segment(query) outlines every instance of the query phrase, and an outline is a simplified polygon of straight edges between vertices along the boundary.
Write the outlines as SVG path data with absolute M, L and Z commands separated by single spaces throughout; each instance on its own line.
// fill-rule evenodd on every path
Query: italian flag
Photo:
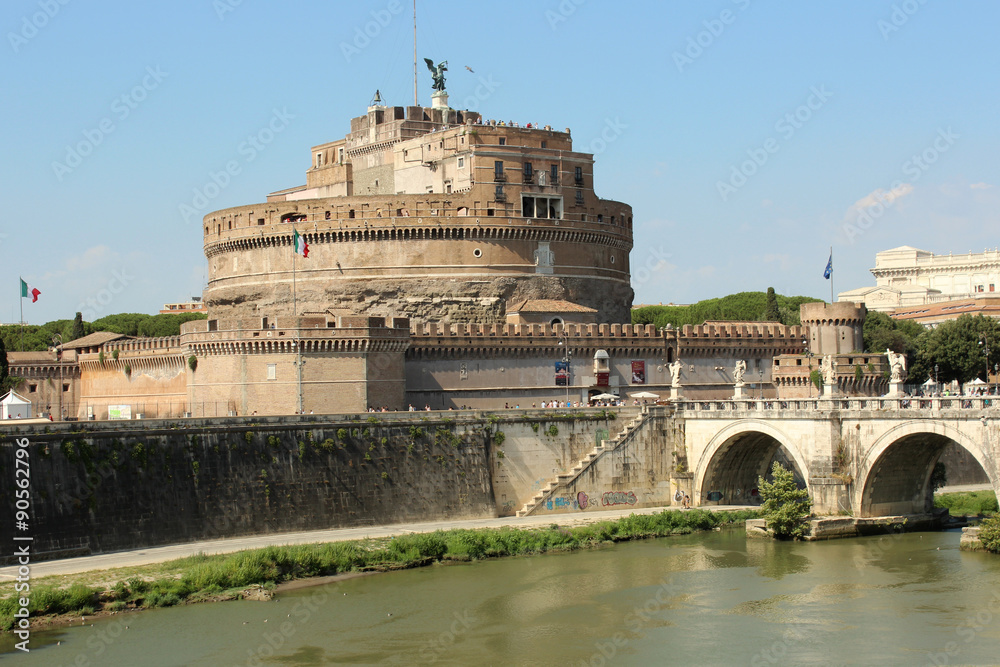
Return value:
M 293 238 L 294 252 L 299 255 L 308 258 L 309 249 L 309 245 L 297 231 L 293 230 L 294 235 Z
M 28 284 L 22 279 L 20 280 L 21 292 L 21 298 L 31 298 L 33 303 L 37 301 L 41 292 L 37 289 Z

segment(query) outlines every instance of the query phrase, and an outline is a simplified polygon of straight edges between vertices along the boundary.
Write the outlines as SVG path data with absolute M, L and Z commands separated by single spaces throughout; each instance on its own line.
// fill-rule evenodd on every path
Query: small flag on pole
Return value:
M 832 263 L 832 251 L 829 257 L 828 263 L 824 272 L 824 279 L 830 279 L 832 275 L 833 270 Z
M 41 292 L 37 289 L 28 284 L 22 279 L 20 280 L 21 290 L 21 298 L 32 298 L 32 303 L 37 302 L 39 296 Z
M 294 236 L 293 235 L 294 252 L 299 255 L 308 258 L 309 249 L 309 245 L 297 231 L 293 230 Z

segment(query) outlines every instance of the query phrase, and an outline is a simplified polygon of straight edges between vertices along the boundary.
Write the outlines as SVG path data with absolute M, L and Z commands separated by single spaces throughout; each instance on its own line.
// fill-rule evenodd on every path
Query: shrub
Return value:
M 198 364 L 197 357 L 194 355 L 190 355 L 187 361 L 188 366 L 192 372 L 195 372 Z
M 555 424 L 551 424 L 547 430 L 546 434 L 553 437 L 557 436 L 559 432 L 558 428 Z
M 757 480 L 762 500 L 761 512 L 769 530 L 778 538 L 802 538 L 807 528 L 802 520 L 810 514 L 811 503 L 807 490 L 797 488 L 792 472 L 775 461 L 772 471 L 773 482 L 768 482 L 762 476 Z
M 980 525 L 980 540 L 986 550 L 992 553 L 1000 553 L 1000 514 L 994 514 L 983 521 Z

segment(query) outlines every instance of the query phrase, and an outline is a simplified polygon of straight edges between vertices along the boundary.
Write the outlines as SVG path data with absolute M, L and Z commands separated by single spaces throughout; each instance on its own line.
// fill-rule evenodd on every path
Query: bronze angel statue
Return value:
M 445 78 L 444 74 L 447 70 L 447 61 L 444 61 L 435 66 L 432 60 L 428 58 L 424 58 L 425 62 L 433 77 L 433 83 L 432 88 L 437 91 L 445 91 Z

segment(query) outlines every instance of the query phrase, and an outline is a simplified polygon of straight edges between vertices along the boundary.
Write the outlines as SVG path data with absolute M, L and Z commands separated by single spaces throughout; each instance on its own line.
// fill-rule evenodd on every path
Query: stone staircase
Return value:
M 538 507 L 543 506 L 548 499 L 559 489 L 565 487 L 573 482 L 596 461 L 606 453 L 614 450 L 628 442 L 647 417 L 649 408 L 643 407 L 637 417 L 632 420 L 611 440 L 603 440 L 571 469 L 569 471 L 560 473 L 546 484 L 532 499 L 516 512 L 516 517 L 524 517 L 533 513 Z

